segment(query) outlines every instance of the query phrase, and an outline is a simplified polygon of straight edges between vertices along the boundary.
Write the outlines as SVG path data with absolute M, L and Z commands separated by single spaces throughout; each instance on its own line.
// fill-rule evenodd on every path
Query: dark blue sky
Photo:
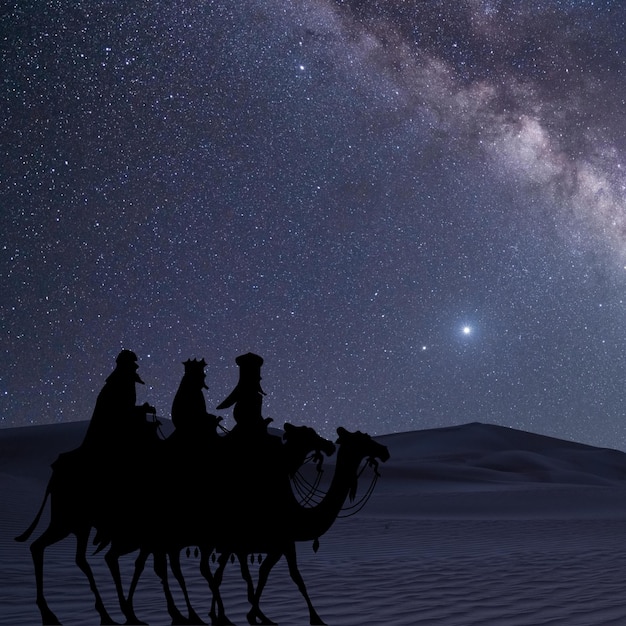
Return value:
M 187 358 L 206 358 L 209 407 L 219 404 L 237 380 L 236 355 L 251 350 L 264 356 L 265 416 L 313 425 L 328 435 L 338 424 L 379 434 L 479 420 L 626 450 L 626 162 L 625 3 L 617 2 L 391 1 L 265 0 L 257 2 L 11 2 L 1 11 L 0 234 L 1 321 L 0 416 L 3 426 L 89 419 L 98 392 L 122 346 L 136 351 L 145 383 L 139 394 L 167 416 Z

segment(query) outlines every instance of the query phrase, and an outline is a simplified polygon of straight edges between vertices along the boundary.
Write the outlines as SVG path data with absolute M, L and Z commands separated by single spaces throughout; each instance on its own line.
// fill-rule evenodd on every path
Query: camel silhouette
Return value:
M 157 503 L 134 513 L 132 523 L 125 514 L 117 525 L 109 526 L 108 540 L 110 548 L 105 557 L 115 583 L 121 610 L 129 623 L 142 623 L 133 610 L 133 595 L 148 556 L 153 554 L 155 571 L 163 583 L 168 609 L 174 623 L 202 623 L 191 605 L 179 562 L 180 551 L 189 546 L 200 546 L 202 551 L 201 568 L 217 601 L 216 620 L 225 620 L 218 589 L 214 588 L 208 560 L 215 542 L 213 536 L 207 543 L 206 530 L 210 525 L 214 511 L 207 509 L 203 500 L 187 501 L 187 505 L 179 499 L 178 480 L 170 480 L 152 492 Z M 33 523 L 17 540 L 26 541 L 34 531 L 49 496 L 51 501 L 51 517 L 49 525 L 41 536 L 32 543 L 31 548 L 36 573 L 37 602 L 44 624 L 60 624 L 59 620 L 49 607 L 43 593 L 43 555 L 46 548 L 74 533 L 77 539 L 76 562 L 87 577 L 96 600 L 96 608 L 104 625 L 114 623 L 107 611 L 102 600 L 86 557 L 89 535 L 92 527 L 97 528 L 97 522 L 87 516 L 81 504 L 82 488 L 76 491 L 77 481 L 67 481 L 65 477 L 80 474 L 81 466 L 74 472 L 63 471 L 60 476 L 54 470 L 39 511 Z M 295 473 L 309 454 L 333 454 L 334 444 L 318 436 L 313 429 L 305 426 L 297 427 L 287 423 L 284 431 L 291 434 L 283 446 L 287 473 Z M 128 598 L 124 597 L 118 560 L 120 556 L 139 550 Z M 170 557 L 172 570 L 182 589 L 187 607 L 188 617 L 183 616 L 177 608 L 168 585 L 166 556 Z M 248 595 L 252 602 L 254 591 L 252 580 L 243 557 L 242 574 L 248 586 Z M 159 468 L 171 467 L 171 458 L 164 454 L 159 461 Z M 205 480 L 196 485 L 197 490 L 206 489 L 209 482 Z M 176 524 L 172 519 L 172 500 L 178 515 Z M 214 430 L 218 423 L 217 419 L 212 422 Z
M 311 624 L 325 624 L 313 606 L 297 564 L 295 543 L 316 540 L 328 531 L 337 518 L 348 496 L 355 494 L 361 462 L 379 460 L 386 462 L 390 456 L 387 448 L 373 440 L 369 435 L 359 432 L 350 432 L 340 426 L 337 430 L 338 438 L 338 450 L 335 471 L 328 491 L 320 503 L 312 507 L 304 507 L 296 499 L 291 491 L 285 494 L 286 498 L 276 510 L 269 523 L 262 528 L 242 536 L 223 527 L 217 536 L 216 551 L 223 553 L 254 553 L 259 552 L 268 554 L 261 565 L 252 607 L 247 616 L 249 623 L 272 623 L 260 610 L 260 599 L 271 570 L 284 554 L 286 558 L 290 575 L 306 601 Z
M 222 486 L 221 490 L 211 488 L 208 480 L 195 485 L 213 505 L 207 508 L 204 499 L 187 507 L 181 516 L 182 523 L 161 528 L 151 535 L 152 540 L 142 541 L 140 545 L 130 545 L 122 535 L 111 543 L 111 547 L 105 558 L 110 567 L 117 586 L 121 589 L 117 561 L 124 553 L 140 549 L 127 599 L 119 595 L 120 604 L 127 619 L 133 623 L 141 623 L 135 614 L 133 604 L 133 596 L 148 557 L 153 553 L 155 564 L 155 572 L 161 580 L 165 591 L 168 611 L 175 623 L 203 623 L 191 605 L 180 566 L 180 552 L 188 546 L 198 546 L 200 554 L 200 571 L 207 581 L 213 595 L 211 614 L 212 622 L 219 624 L 228 624 L 219 590 L 219 583 L 211 573 L 209 559 L 215 548 L 215 534 L 216 518 L 224 516 L 233 500 L 250 501 L 250 494 L 245 491 L 237 493 L 230 490 L 227 472 L 223 472 L 219 482 Z M 277 458 L 280 468 L 269 473 L 278 475 L 282 469 L 285 479 L 296 473 L 309 455 L 319 459 L 322 453 L 328 456 L 334 453 L 335 447 L 333 443 L 319 436 L 312 427 L 284 424 L 285 443 L 272 450 L 275 463 Z M 172 571 L 182 589 L 189 617 L 183 616 L 176 606 L 170 591 L 167 579 L 166 555 L 169 559 Z M 217 467 L 224 467 L 225 458 L 232 459 L 233 451 L 226 437 L 220 437 L 211 453 L 211 457 Z M 238 552 L 242 576 L 246 583 L 249 602 L 254 602 L 254 586 L 247 564 L 247 553 Z M 143 527 L 149 520 L 139 518 L 136 522 Z M 230 557 L 230 553 L 221 555 L 226 562 Z M 167 495 L 163 492 L 160 497 L 167 499 Z M 239 469 L 247 467 L 243 463 Z M 256 467 L 252 471 L 262 471 Z M 238 527 L 235 519 L 232 524 Z
M 376 442 L 368 435 L 357 431 L 352 433 L 340 427 L 337 431 L 339 447 L 334 475 L 327 494 L 319 504 L 311 508 L 302 506 L 295 497 L 292 490 L 278 490 L 283 496 L 282 500 L 274 494 L 265 524 L 241 532 L 238 517 L 229 512 L 229 505 L 237 494 L 231 494 L 224 503 L 217 497 L 217 493 L 209 494 L 212 501 L 218 503 L 219 515 L 207 514 L 202 520 L 203 538 L 195 537 L 192 545 L 200 546 L 200 570 L 207 579 L 218 609 L 212 609 L 212 621 L 216 624 L 230 624 L 224 610 L 219 591 L 222 571 L 231 554 L 236 554 L 242 564 L 242 573 L 247 584 L 249 601 L 253 604 L 247 615 L 249 623 L 272 624 L 260 609 L 260 599 L 271 570 L 283 555 L 286 557 L 290 574 L 307 603 L 311 624 L 324 624 L 312 604 L 297 564 L 295 542 L 316 540 L 332 526 L 349 495 L 355 492 L 362 460 L 389 460 L 388 448 Z M 124 613 L 135 623 L 137 619 L 132 608 L 132 595 L 144 564 L 153 547 L 142 547 Z M 244 572 L 245 556 L 257 553 L 268 554 L 260 567 L 258 585 L 254 592 L 250 575 Z M 286 423 L 285 449 L 292 441 L 295 449 L 305 452 L 311 445 L 303 445 L 304 436 L 313 429 L 295 428 Z M 182 547 L 191 541 L 169 536 L 160 551 L 168 553 L 171 561 L 176 561 Z M 168 600 L 168 610 L 176 623 L 197 618 L 188 604 L 189 618 L 184 618 L 170 602 L 171 596 Z M 209 559 L 214 550 L 220 553 L 220 566 L 214 577 L 210 572 Z M 163 570 L 156 570 L 167 588 Z M 294 458 L 293 467 L 301 465 Z

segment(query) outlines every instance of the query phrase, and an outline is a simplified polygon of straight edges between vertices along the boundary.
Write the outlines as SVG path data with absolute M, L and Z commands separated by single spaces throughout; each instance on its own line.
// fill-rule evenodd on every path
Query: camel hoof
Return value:
M 40 609 L 42 620 L 42 626 L 61 626 L 61 623 L 53 612 L 49 608 L 45 607 L 46 608 Z
M 125 605 L 121 607 L 124 615 L 126 617 L 125 626 L 138 625 L 143 626 L 147 626 L 147 623 L 142 621 L 138 618 L 134 612 L 134 608 L 131 603 L 125 603 Z
M 186 623 L 192 625 L 204 625 L 205 623 L 195 611 L 191 611 L 188 619 Z

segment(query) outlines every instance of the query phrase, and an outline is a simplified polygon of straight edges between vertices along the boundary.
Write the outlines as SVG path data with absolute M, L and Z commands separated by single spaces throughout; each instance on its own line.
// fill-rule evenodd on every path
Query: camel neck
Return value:
M 315 539 L 323 535 L 332 525 L 338 516 L 351 488 L 355 483 L 359 466 L 361 459 L 342 446 L 340 446 L 337 455 L 337 459 L 332 481 L 327 493 L 321 502 L 314 507 L 306 508 L 298 505 L 295 517 L 297 521 L 294 526 L 297 530 L 296 541 L 306 541 Z

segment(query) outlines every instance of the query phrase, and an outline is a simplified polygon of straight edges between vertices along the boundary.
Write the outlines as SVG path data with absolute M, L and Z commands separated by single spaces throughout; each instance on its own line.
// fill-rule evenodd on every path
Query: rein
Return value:
M 305 506 L 309 505 L 314 506 L 321 502 L 328 492 L 318 488 L 321 480 L 321 472 L 320 470 L 314 484 L 312 484 L 298 471 L 292 480 L 295 489 L 302 500 L 301 504 Z M 366 491 L 360 499 L 356 502 L 347 507 L 342 507 L 343 514 L 339 514 L 336 518 L 348 518 L 360 512 L 365 506 L 371 497 L 376 486 L 380 474 L 378 470 L 378 463 L 374 458 L 369 458 L 365 462 L 357 474 L 356 480 L 358 480 L 368 466 L 374 469 L 371 481 Z M 305 459 L 305 463 L 309 462 L 312 457 Z
M 346 512 L 342 515 L 337 515 L 337 519 L 344 519 L 347 517 L 351 517 L 356 514 L 367 504 L 373 493 L 380 476 L 376 468 L 372 477 L 372 481 L 361 499 L 347 507 L 340 509 Z M 362 469 L 359 476 L 363 473 Z
M 362 510 L 371 497 L 380 475 L 378 471 L 378 465 L 377 461 L 370 457 L 365 463 L 357 475 L 357 480 L 362 474 L 366 467 L 372 467 L 374 471 L 370 485 L 361 499 L 355 503 L 347 507 L 340 509 L 346 513 L 337 515 L 338 519 L 348 518 L 356 514 Z
M 318 489 L 322 477 L 323 471 L 321 468 L 321 463 L 318 463 L 317 476 L 315 481 L 312 485 L 303 475 L 299 469 L 292 479 L 292 483 L 298 495 L 301 499 L 300 505 L 305 506 L 314 506 L 318 504 L 326 493 Z M 312 454 L 304 460 L 303 465 L 315 460 L 316 455 Z

